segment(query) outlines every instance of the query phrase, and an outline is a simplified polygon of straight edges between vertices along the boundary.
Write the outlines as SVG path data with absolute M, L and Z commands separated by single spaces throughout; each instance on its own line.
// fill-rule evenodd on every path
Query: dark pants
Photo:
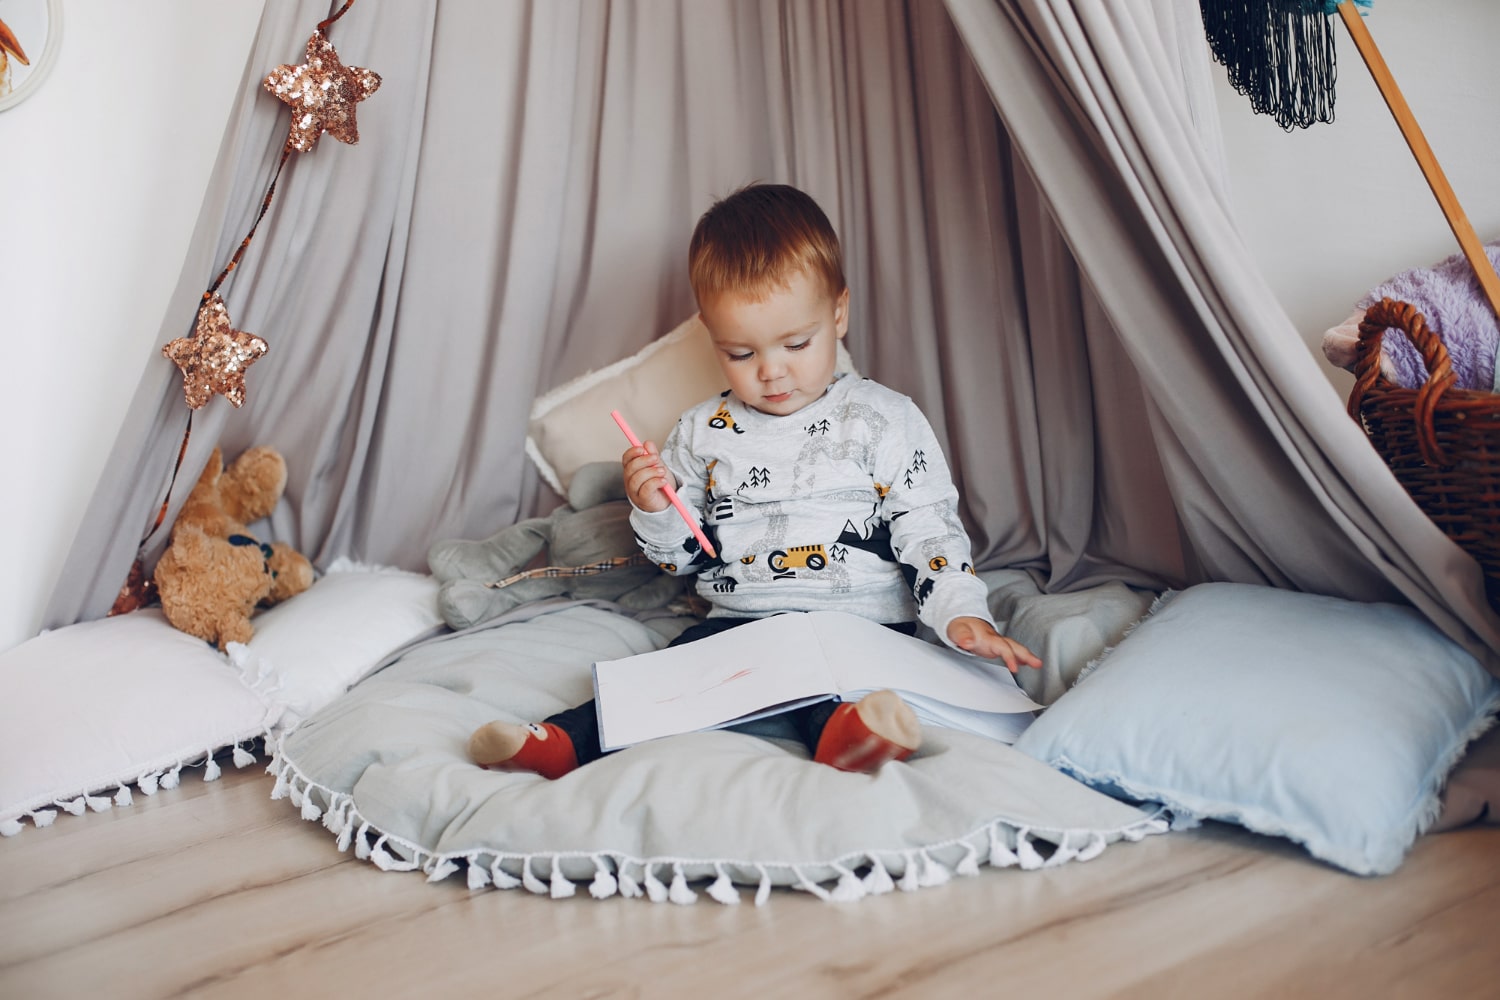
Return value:
M 543 721 L 557 726 L 567 734 L 572 742 L 579 766 L 596 760 L 605 754 L 600 745 L 597 713 L 594 700 L 561 712 Z M 823 730 L 839 703 L 835 701 L 825 701 L 785 711 L 779 717 L 789 722 L 811 755 L 815 752 Z M 707 619 L 686 629 L 668 645 L 679 646 L 723 632 L 758 619 L 742 617 L 718 617 Z M 887 624 L 890 628 L 908 635 L 915 635 L 915 622 Z

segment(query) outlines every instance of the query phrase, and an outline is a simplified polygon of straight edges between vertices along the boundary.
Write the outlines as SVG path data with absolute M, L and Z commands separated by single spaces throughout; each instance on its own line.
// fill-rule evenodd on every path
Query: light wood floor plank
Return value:
M 209 997 L 396 996 L 822 998 L 864 997 L 1109 996 L 1493 996 L 1500 977 L 1500 950 L 1491 941 L 1500 917 L 1500 829 L 1475 828 L 1424 838 L 1400 871 L 1385 878 L 1359 879 L 1312 860 L 1293 845 L 1219 825 L 1113 846 L 1094 861 L 1037 872 L 989 869 L 941 887 L 839 905 L 779 890 L 766 907 L 718 905 L 705 895 L 687 907 L 620 899 L 545 900 L 520 890 L 467 891 L 461 874 L 431 885 L 418 873 L 385 873 L 336 850 L 332 835 L 284 801 L 269 801 L 270 778 L 256 766 L 207 785 L 194 777 L 132 807 L 55 823 L 0 842 L 0 997 Z

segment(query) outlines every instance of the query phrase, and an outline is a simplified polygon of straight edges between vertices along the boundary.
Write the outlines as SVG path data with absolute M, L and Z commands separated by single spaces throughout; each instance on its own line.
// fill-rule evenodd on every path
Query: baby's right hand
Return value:
M 642 446 L 629 448 L 622 454 L 622 465 L 627 496 L 634 506 L 644 511 L 654 513 L 664 510 L 671 505 L 664 490 L 669 472 L 661 461 L 655 444 L 647 440 Z

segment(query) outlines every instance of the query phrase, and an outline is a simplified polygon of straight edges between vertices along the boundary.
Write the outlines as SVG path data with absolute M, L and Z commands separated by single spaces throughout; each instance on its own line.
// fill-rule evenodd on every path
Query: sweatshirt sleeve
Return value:
M 643 553 L 669 574 L 678 576 L 696 573 L 708 564 L 709 558 L 675 507 L 670 506 L 659 512 L 648 512 L 632 505 L 630 522 Z M 683 423 L 680 419 L 662 446 L 661 455 L 669 473 L 675 478 L 678 496 L 707 533 L 702 514 L 706 501 L 706 471 L 698 469 L 699 463 L 693 460 Z
M 955 617 L 972 616 L 995 625 L 987 605 L 987 587 L 973 572 L 971 544 L 957 512 L 958 495 L 942 450 L 927 420 L 913 402 L 903 397 L 904 407 L 891 415 L 891 422 L 876 451 L 876 478 L 885 492 L 881 510 L 891 532 L 893 551 L 912 590 L 920 620 L 934 630 L 943 642 L 951 647 L 946 628 Z

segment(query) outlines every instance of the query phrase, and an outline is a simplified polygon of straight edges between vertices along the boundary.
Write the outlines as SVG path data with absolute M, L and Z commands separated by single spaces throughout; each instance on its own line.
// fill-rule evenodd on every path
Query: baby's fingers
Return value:
M 998 656 L 1013 675 L 1018 673 L 1018 657 L 1011 647 L 1011 643 L 1007 640 L 1002 639 L 990 656 L 993 658 Z
M 1043 664 L 1039 657 L 1032 653 L 1028 648 L 1012 639 L 1006 639 L 1006 642 L 1013 648 L 1015 661 L 1019 664 L 1023 664 L 1034 669 L 1040 669 Z M 1012 668 L 1013 674 L 1016 669 Z

